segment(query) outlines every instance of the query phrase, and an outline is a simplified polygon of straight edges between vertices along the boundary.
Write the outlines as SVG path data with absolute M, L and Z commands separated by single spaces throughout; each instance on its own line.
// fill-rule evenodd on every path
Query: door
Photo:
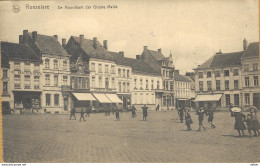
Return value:
M 234 104 L 235 106 L 239 106 L 239 94 L 234 94 Z
M 260 97 L 260 93 L 253 93 L 253 105 L 259 109 L 260 109 L 260 101 L 259 103 Z

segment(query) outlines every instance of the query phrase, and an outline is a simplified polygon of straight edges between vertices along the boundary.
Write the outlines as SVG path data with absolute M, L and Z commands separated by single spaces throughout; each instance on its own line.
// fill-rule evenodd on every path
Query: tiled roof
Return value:
M 160 52 L 147 49 L 144 50 L 146 51 L 152 55 L 156 60 L 161 60 L 165 58 L 165 56 L 161 53 Z
M 43 35 L 39 34 L 37 34 L 37 39 L 35 43 L 35 44 L 39 50 L 40 50 L 42 54 L 45 54 L 56 55 L 68 57 L 70 56 L 57 40 L 52 36 Z M 32 42 L 32 33 L 28 33 L 31 39 L 30 39 Z
M 132 67 L 133 72 L 136 72 L 146 74 L 150 74 L 160 76 L 162 75 L 159 73 L 151 67 L 148 63 L 144 61 L 131 58 L 128 58 L 121 55 L 120 53 L 112 52 L 109 51 L 109 54 L 114 60 L 117 64 L 122 65 L 128 66 Z
M 157 72 L 160 72 L 161 71 L 161 67 L 162 67 L 159 61 L 160 61 L 165 57 L 162 54 L 156 51 L 148 50 L 149 49 L 144 49 L 144 51 L 143 51 L 141 56 L 144 60 L 145 58 L 145 61 L 149 63 L 149 65 L 153 67 Z
M 196 68 L 197 69 L 214 68 L 220 68 L 234 66 L 240 66 L 241 64 L 241 58 L 243 54 L 242 50 L 241 52 L 224 53 L 218 54 L 215 55 L 210 58 L 201 65 Z
M 184 76 L 179 74 L 180 73 L 175 71 L 174 74 L 174 79 L 175 81 L 186 82 L 191 82 L 189 79 Z
M 36 61 L 40 61 L 39 55 L 38 55 L 34 52 L 28 46 L 15 43 L 3 42 L 1 42 L 1 52 L 2 62 L 1 60 L 2 65 L 7 67 L 9 66 L 4 63 L 9 63 L 9 60 L 13 59 L 26 60 Z
M 255 43 L 250 43 L 247 48 L 242 57 L 242 58 L 251 57 L 259 57 L 259 42 L 253 42 Z

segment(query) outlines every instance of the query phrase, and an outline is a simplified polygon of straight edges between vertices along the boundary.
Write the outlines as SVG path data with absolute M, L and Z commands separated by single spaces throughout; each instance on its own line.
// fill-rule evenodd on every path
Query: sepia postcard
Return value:
M 21 1 L 0 1 L 1 83 L 1 136 L 2 144 L 0 152 L 2 166 L 47 165 L 77 165 L 81 163 L 146 163 L 170 163 L 176 165 L 222 165 L 220 164 L 258 166 L 260 155 L 260 135 L 259 32 L 259 0 L 192 0 L 148 0 L 132 1 L 128 0 L 44 1 Z

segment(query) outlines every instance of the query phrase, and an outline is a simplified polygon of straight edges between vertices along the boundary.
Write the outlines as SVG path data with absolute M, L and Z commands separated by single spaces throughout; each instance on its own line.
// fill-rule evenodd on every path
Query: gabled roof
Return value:
M 179 74 L 179 72 L 175 71 L 174 74 L 174 79 L 175 81 L 186 82 L 191 82 L 189 79 L 184 76 Z
M 241 52 L 224 53 L 216 54 L 210 58 L 201 65 L 196 68 L 197 69 L 217 68 L 229 67 L 232 66 L 240 66 L 241 64 L 241 58 L 243 54 L 242 50 Z
M 161 53 L 160 52 L 147 49 L 143 50 L 146 51 L 151 55 L 158 61 L 159 60 L 161 60 L 165 58 L 165 56 Z
M 9 60 L 15 59 L 20 60 L 41 61 L 40 56 L 41 55 L 37 55 L 31 48 L 26 45 L 16 44 L 18 43 L 1 42 L 1 58 L 2 58 L 1 62 L 2 66 L 8 67 L 9 65 Z
M 53 36 L 49 36 L 45 35 L 37 34 L 37 39 L 35 43 L 35 44 L 42 54 L 46 54 L 62 56 L 68 57 L 70 56 L 57 40 Z M 32 33 L 28 33 L 30 38 L 30 41 L 32 41 Z
M 244 52 L 243 56 L 242 57 L 242 58 L 253 57 L 259 57 L 259 42 L 252 42 L 254 43 L 250 43 L 247 48 Z

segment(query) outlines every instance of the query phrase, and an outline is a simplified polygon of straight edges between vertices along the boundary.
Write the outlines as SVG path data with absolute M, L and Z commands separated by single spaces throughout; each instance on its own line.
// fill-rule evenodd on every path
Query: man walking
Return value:
M 76 119 L 75 113 L 76 111 L 74 107 L 73 108 L 72 106 L 70 113 L 71 113 L 70 116 L 70 121 L 73 115 L 74 119 L 75 121 Z
M 156 112 L 159 111 L 159 106 L 160 108 L 159 103 L 156 108 Z
M 143 121 L 144 121 L 148 120 L 146 119 L 148 115 L 148 111 L 147 113 L 148 108 L 145 104 L 142 108 L 143 110 Z
M 119 110 L 117 106 L 115 108 L 116 116 L 116 120 L 120 121 L 119 112 Z
M 132 118 L 135 118 L 136 116 L 136 107 L 135 109 L 134 104 L 131 109 L 132 113 Z
M 86 117 L 90 117 L 90 115 L 89 115 L 91 111 L 91 106 L 88 106 L 86 109 Z
M 81 110 L 80 116 L 81 114 L 79 122 L 80 120 L 81 122 L 82 117 L 85 122 L 84 112 L 85 113 L 83 110 L 83 107 Z

